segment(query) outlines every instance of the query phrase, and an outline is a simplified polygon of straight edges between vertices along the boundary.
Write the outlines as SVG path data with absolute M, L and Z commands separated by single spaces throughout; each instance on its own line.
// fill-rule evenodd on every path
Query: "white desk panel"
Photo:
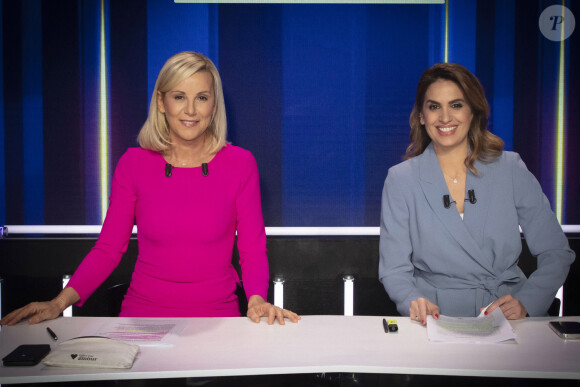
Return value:
M 427 338 L 426 328 L 406 318 L 398 317 L 399 332 L 385 334 L 382 325 L 382 317 L 370 316 L 304 316 L 298 324 L 275 325 L 269 326 L 264 322 L 256 325 L 246 318 L 187 318 L 187 326 L 174 347 L 143 347 L 131 370 L 98 370 L 64 369 L 39 365 L 32 367 L 0 367 L 0 384 L 67 381 L 145 379 L 272 374 L 329 373 L 335 372 L 500 377 L 568 379 L 580 379 L 580 341 L 564 341 L 554 334 L 547 325 L 552 318 L 531 318 L 511 323 L 518 335 L 518 343 L 480 344 L 476 345 L 464 344 L 430 343 Z M 88 323 L 104 323 L 112 318 L 73 317 L 63 318 L 31 326 L 24 323 L 11 327 L 4 327 L 0 333 L 0 357 L 4 357 L 19 344 L 55 344 L 44 329 L 49 326 L 59 335 L 59 342 L 79 336 Z M 560 319 L 580 321 L 580 316 Z

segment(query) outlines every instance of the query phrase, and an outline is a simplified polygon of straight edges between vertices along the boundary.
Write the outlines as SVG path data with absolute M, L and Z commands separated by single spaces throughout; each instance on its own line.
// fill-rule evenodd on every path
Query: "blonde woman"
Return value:
M 100 237 L 94 247 L 78 268 L 65 289 L 53 301 L 30 304 L 13 312 L 0 321 L 1 325 L 11 325 L 26 317 L 31 324 L 54 318 L 71 304 L 82 305 L 118 264 L 127 246 L 135 220 L 138 228 L 139 254 L 130 286 L 122 304 L 120 317 L 206 317 L 239 316 L 238 300 L 235 293 L 239 278 L 231 262 L 236 233 L 244 286 L 248 301 L 248 317 L 255 322 L 266 316 L 270 325 L 276 320 L 283 325 L 285 317 L 295 323 L 301 318 L 292 312 L 265 302 L 269 282 L 265 232 L 262 214 L 258 170 L 255 160 L 249 152 L 226 142 L 226 118 L 221 80 L 215 65 L 205 56 L 192 52 L 182 52 L 170 58 L 162 68 L 155 85 L 148 117 L 138 137 L 140 148 L 131 148 L 120 158 L 112 182 L 110 204 Z

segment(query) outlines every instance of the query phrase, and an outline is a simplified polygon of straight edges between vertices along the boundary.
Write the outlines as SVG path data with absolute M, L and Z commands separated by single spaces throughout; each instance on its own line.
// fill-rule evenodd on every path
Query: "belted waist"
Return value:
M 441 289 L 483 289 L 493 294 L 496 294 L 499 287 L 505 284 L 517 284 L 521 279 L 517 273 L 506 271 L 493 278 L 478 279 L 472 280 L 464 278 L 456 278 L 441 274 L 422 271 L 422 270 L 415 268 L 414 276 L 422 279 L 434 288 Z

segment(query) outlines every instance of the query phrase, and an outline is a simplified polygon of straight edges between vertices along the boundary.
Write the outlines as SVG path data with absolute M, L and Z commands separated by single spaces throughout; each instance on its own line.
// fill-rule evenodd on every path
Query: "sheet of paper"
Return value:
M 427 331 L 429 340 L 436 342 L 473 343 L 494 343 L 516 339 L 516 335 L 511 326 L 499 308 L 497 308 L 490 314 L 486 316 L 481 315 L 477 317 L 452 317 L 441 315 L 437 320 L 430 316 L 427 317 Z
M 88 327 L 82 332 L 86 335 L 101 336 L 110 338 L 141 346 L 173 346 L 179 335 L 185 327 L 185 321 L 179 320 L 151 319 L 153 320 L 141 320 L 117 322 L 111 322 L 95 327 Z

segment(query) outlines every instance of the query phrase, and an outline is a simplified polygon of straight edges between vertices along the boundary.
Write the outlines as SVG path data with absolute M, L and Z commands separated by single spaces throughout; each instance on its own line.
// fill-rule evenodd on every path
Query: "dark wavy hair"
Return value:
M 478 171 L 474 166 L 475 159 L 485 162 L 495 161 L 501 154 L 504 144 L 503 140 L 489 131 L 487 127 L 489 112 L 489 106 L 485 96 L 484 90 L 480 82 L 471 72 L 461 65 L 453 63 L 438 63 L 424 71 L 418 83 L 415 102 L 410 116 L 409 123 L 411 128 L 410 135 L 411 144 L 407 148 L 404 159 L 408 159 L 422 154 L 431 141 L 427 133 L 425 126 L 420 124 L 420 116 L 423 106 L 426 92 L 430 85 L 439 80 L 448 80 L 453 82 L 458 86 L 471 109 L 473 116 L 468 134 L 468 139 L 470 151 L 465 160 L 466 168 L 478 175 Z

